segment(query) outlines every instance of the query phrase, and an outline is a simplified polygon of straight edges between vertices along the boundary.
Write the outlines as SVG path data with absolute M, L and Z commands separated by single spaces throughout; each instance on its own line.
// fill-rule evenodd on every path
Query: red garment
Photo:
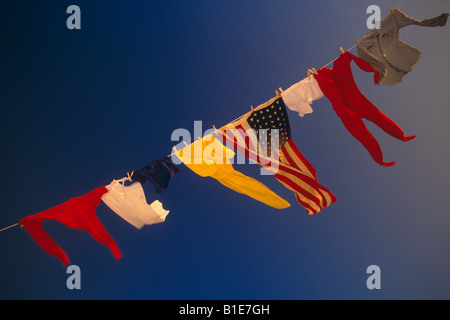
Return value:
M 399 126 L 387 116 L 383 113 L 362 94 L 358 88 L 353 77 L 351 66 L 351 61 L 354 60 L 358 67 L 364 71 L 369 72 L 374 72 L 374 80 L 376 85 L 380 79 L 379 73 L 373 67 L 363 60 L 355 56 L 349 52 L 345 52 L 338 57 L 335 61 L 332 69 L 323 68 L 319 69 L 315 77 L 320 87 L 324 94 L 331 102 L 335 111 L 348 131 L 367 149 L 374 160 L 379 164 L 383 166 L 390 166 L 395 165 L 395 162 L 383 162 L 383 156 L 382 151 L 377 141 L 369 131 L 364 123 L 362 119 L 364 118 L 374 123 L 390 135 L 402 141 L 408 141 L 416 137 L 415 135 L 407 137 Z
M 109 191 L 105 187 L 100 187 L 83 196 L 71 199 L 68 201 L 53 208 L 31 216 L 26 217 L 19 221 L 19 224 L 23 225 L 28 232 L 41 247 L 48 253 L 60 259 L 65 267 L 70 263 L 66 254 L 50 237 L 42 228 L 43 220 L 57 220 L 69 227 L 76 229 L 88 231 L 93 238 L 99 242 L 104 244 L 109 247 L 116 259 L 119 259 L 122 255 L 117 245 L 100 222 L 95 212 L 96 208 L 100 204 L 102 195 Z

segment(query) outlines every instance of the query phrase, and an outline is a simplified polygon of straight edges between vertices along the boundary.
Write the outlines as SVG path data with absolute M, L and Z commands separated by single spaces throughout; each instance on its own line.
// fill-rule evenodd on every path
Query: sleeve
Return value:
M 48 254 L 58 258 L 64 266 L 70 265 L 70 261 L 67 255 L 61 248 L 50 236 L 42 227 L 44 220 L 53 216 L 57 217 L 63 209 L 64 210 L 65 203 L 50 209 L 48 209 L 40 213 L 29 216 L 22 219 L 19 222 L 40 247 Z
M 378 84 L 380 80 L 380 75 L 378 71 L 374 69 L 371 65 L 362 59 L 358 57 L 347 51 L 346 53 L 352 58 L 360 69 L 366 72 L 373 72 L 374 74 L 374 80 L 375 84 Z
M 387 74 L 387 70 L 383 62 L 368 50 L 364 43 L 361 40 L 360 44 L 357 44 L 357 50 L 359 58 L 360 58 L 368 63 L 378 72 L 380 76 L 380 80 L 384 78 Z
M 442 13 L 441 15 L 433 17 L 420 21 L 412 18 L 406 15 L 405 13 L 398 9 L 394 10 L 398 28 L 401 28 L 410 25 L 415 25 L 427 27 L 432 27 L 445 26 L 447 22 L 449 14 L 450 13 Z

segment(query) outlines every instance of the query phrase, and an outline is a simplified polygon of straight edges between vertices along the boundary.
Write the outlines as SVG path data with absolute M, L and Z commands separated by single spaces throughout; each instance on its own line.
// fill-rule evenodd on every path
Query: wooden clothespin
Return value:
M 254 111 L 254 109 L 252 105 L 251 106 L 251 111 Z
M 279 87 L 280 93 L 283 93 L 283 91 L 281 87 Z
M 130 173 L 127 172 L 127 175 L 130 182 L 132 181 L 131 175 L 134 173 L 134 170 L 130 176 Z
M 342 48 L 344 47 L 340 47 L 341 52 L 344 53 L 345 53 L 344 49 Z
M 360 41 L 357 37 L 356 40 L 357 44 L 360 44 Z
M 313 67 L 312 70 L 314 74 L 318 75 L 318 74 L 317 70 Z
M 183 140 L 183 144 L 184 143 L 186 147 L 188 146 L 185 140 Z
M 277 96 L 279 96 L 279 92 L 276 90 L 275 89 L 276 95 Z
M 393 9 L 391 8 L 393 7 L 389 7 L 389 11 L 394 15 L 395 15 L 395 13 Z
M 312 73 L 312 72 L 309 68 L 307 72 L 308 78 L 309 81 Z

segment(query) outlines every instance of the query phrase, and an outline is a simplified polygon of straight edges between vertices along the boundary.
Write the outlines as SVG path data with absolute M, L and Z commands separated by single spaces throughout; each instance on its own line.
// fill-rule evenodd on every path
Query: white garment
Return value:
M 109 208 L 138 229 L 140 229 L 145 225 L 149 225 L 164 222 L 169 211 L 163 209 L 162 203 L 157 200 L 148 206 L 145 195 L 141 183 L 137 182 L 127 186 L 123 186 L 123 178 L 122 182 L 114 180 L 110 185 L 106 186 L 108 192 L 102 196 L 102 200 Z
M 285 104 L 290 110 L 298 112 L 302 118 L 305 114 L 313 113 L 313 109 L 311 107 L 312 102 L 321 98 L 325 96 L 324 95 L 317 82 L 314 76 L 310 76 L 293 85 L 282 93 L 282 97 Z

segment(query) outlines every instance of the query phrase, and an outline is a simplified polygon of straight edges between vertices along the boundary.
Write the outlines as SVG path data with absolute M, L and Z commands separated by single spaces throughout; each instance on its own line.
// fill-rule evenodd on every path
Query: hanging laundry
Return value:
M 162 193 L 168 188 L 170 179 L 174 177 L 179 171 L 179 169 L 172 161 L 170 157 L 166 157 L 155 161 L 148 165 L 134 172 L 131 177 L 132 179 L 144 184 L 146 180 L 148 180 L 153 183 L 156 189 L 156 193 Z
M 164 222 L 169 211 L 163 209 L 162 203 L 160 201 L 156 200 L 149 205 L 146 200 L 145 194 L 143 189 L 141 183 L 137 182 L 127 186 L 124 185 L 125 178 L 118 181 L 114 180 L 110 185 L 106 186 L 108 192 L 102 196 L 103 202 L 113 211 L 129 223 L 138 229 L 140 229 L 145 225 L 149 225 Z
M 300 152 L 291 137 L 289 121 L 285 105 L 281 96 L 277 96 L 244 115 L 239 120 L 226 125 L 219 129 L 220 138 L 228 145 L 239 151 L 274 174 L 275 178 L 288 189 L 294 192 L 297 200 L 307 211 L 310 215 L 318 213 L 336 201 L 334 194 L 318 183 L 315 169 Z M 260 132 L 268 131 L 268 139 L 261 138 Z M 277 142 L 275 147 L 272 142 Z
M 291 110 L 299 113 L 300 117 L 313 112 L 313 110 L 311 106 L 312 102 L 324 97 L 324 95 L 319 86 L 316 80 L 312 75 L 306 78 L 288 88 L 287 90 L 283 91 L 281 95 L 286 106 Z
M 98 219 L 95 210 L 101 201 L 101 197 L 109 191 L 104 187 L 100 187 L 83 196 L 71 199 L 64 203 L 53 208 L 34 215 L 29 216 L 20 220 L 19 224 L 24 226 L 28 232 L 41 247 L 44 250 L 49 254 L 54 256 L 60 259 L 64 266 L 70 265 L 70 262 L 66 254 L 51 238 L 42 228 L 42 225 L 45 220 L 55 220 L 60 222 L 71 228 L 88 231 L 91 236 L 97 241 L 108 246 L 116 259 L 119 259 L 122 255 L 117 245 Z
M 321 89 L 332 104 L 334 110 L 343 123 L 346 128 L 368 151 L 374 160 L 379 164 L 383 166 L 393 166 L 396 162 L 383 162 L 383 154 L 378 142 L 369 131 L 363 121 L 363 118 L 372 122 L 378 126 L 390 135 L 404 142 L 413 139 L 415 135 L 407 137 L 399 126 L 376 107 L 360 92 L 354 80 L 351 67 L 352 59 L 360 69 L 366 72 L 373 72 L 375 84 L 379 82 L 379 73 L 366 62 L 347 51 L 339 56 L 335 61 L 332 69 L 321 68 L 315 76 Z
M 395 10 L 381 21 L 380 29 L 373 29 L 364 36 L 357 45 L 358 56 L 370 64 L 380 75 L 380 84 L 390 85 L 394 85 L 402 81 L 403 76 L 414 70 L 416 64 L 422 55 L 421 51 L 405 42 L 400 39 L 400 29 L 406 26 L 415 25 L 426 27 L 432 27 L 445 26 L 450 13 L 444 13 L 438 16 L 420 21 L 410 17 L 398 9 Z
M 227 148 L 218 140 L 212 135 L 207 135 L 202 139 L 195 142 L 180 150 L 174 153 L 186 166 L 197 174 L 203 177 L 212 177 L 225 186 L 239 193 L 244 194 L 254 199 L 272 207 L 279 209 L 283 209 L 291 206 L 288 202 L 277 195 L 264 184 L 237 171 L 233 167 L 230 161 L 235 155 L 233 151 Z

